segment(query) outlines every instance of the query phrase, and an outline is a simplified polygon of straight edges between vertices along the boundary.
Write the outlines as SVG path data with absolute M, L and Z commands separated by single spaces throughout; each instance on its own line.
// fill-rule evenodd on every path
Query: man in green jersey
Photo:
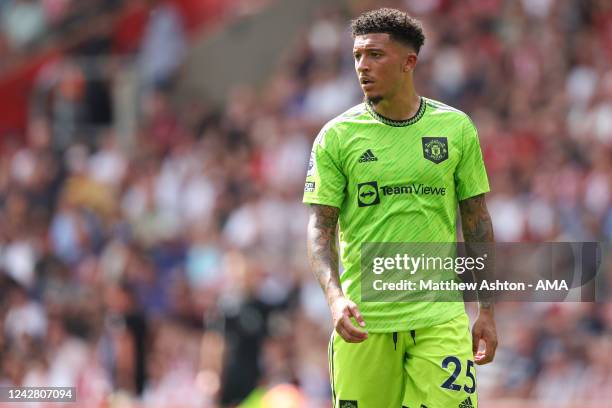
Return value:
M 455 242 L 457 205 L 461 214 L 465 243 L 493 243 L 493 229 L 483 196 L 489 189 L 476 129 L 468 116 L 459 110 L 418 95 L 414 87 L 413 74 L 424 38 L 420 24 L 405 13 L 394 9 L 380 9 L 365 13 L 352 22 L 355 69 L 365 97 L 365 101 L 325 124 L 314 143 L 305 185 L 304 202 L 310 204 L 308 235 L 309 259 L 329 304 L 335 329 L 329 347 L 330 373 L 335 408 L 464 408 L 477 406 L 475 364 L 485 364 L 493 360 L 497 343 L 492 300 L 480 297 L 479 314 L 470 334 L 469 322 L 462 302 L 369 302 L 361 299 L 361 248 L 364 243 Z M 338 223 L 343 274 L 339 276 L 336 228 Z M 476 277 L 482 281 L 487 268 Z M 482 341 L 485 350 L 478 349 Z

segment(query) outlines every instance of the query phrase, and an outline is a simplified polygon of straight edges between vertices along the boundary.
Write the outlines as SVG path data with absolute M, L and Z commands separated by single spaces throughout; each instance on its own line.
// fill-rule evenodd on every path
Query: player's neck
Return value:
M 372 108 L 379 114 L 382 116 L 395 121 L 405 121 L 415 116 L 419 109 L 421 100 L 415 89 L 413 88 L 407 92 L 403 92 L 391 98 L 381 100 L 381 101 L 375 104 L 371 104 Z

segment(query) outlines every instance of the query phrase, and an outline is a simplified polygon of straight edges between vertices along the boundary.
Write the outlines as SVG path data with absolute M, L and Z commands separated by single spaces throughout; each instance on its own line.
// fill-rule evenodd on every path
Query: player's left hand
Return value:
M 472 329 L 472 337 L 474 360 L 477 365 L 483 365 L 493 361 L 498 343 L 493 311 L 481 310 L 478 317 L 475 322 Z M 479 350 L 480 343 L 481 339 L 485 344 L 485 350 Z

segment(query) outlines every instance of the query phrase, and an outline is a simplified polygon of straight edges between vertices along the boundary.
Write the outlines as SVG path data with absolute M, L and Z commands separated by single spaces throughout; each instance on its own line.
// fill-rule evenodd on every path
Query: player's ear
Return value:
M 415 69 L 417 61 L 418 58 L 416 53 L 412 52 L 410 52 L 405 55 L 403 66 L 403 68 L 402 66 L 404 72 L 409 72 Z

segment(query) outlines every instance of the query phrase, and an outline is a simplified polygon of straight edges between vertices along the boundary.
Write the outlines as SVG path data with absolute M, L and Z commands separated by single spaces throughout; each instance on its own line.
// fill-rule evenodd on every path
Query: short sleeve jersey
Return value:
M 358 304 L 371 332 L 388 332 L 421 328 L 443 323 L 465 312 L 462 302 L 361 302 L 360 255 L 362 243 L 443 242 L 455 242 L 457 238 L 457 210 L 459 201 L 490 191 L 476 129 L 473 123 L 465 113 L 437 101 L 422 97 L 418 111 L 410 120 L 394 121 L 381 116 L 367 102 L 355 106 L 326 124 L 314 141 L 305 184 L 303 202 L 339 207 L 339 236 L 342 266 L 341 282 L 345 295 Z

